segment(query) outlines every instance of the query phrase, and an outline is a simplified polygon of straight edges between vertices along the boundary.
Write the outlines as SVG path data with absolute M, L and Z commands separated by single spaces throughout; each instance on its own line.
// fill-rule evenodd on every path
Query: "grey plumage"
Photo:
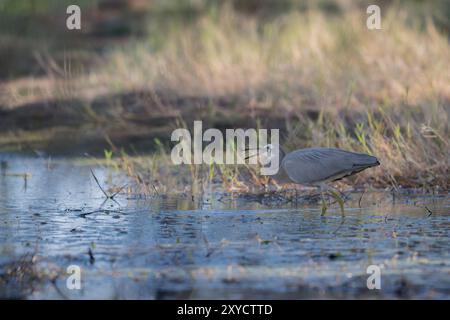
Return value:
M 334 148 L 308 148 L 294 151 L 289 153 L 284 156 L 280 151 L 280 157 L 281 163 L 278 177 L 285 182 L 287 176 L 291 182 L 305 185 L 320 186 L 328 182 L 335 181 L 354 174 L 371 167 L 378 166 L 380 163 L 376 157 L 366 154 L 356 153 Z

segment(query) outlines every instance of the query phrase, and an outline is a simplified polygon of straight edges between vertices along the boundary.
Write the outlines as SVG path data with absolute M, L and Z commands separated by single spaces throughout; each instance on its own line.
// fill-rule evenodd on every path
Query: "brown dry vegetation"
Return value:
M 306 10 L 293 10 L 269 19 L 237 12 L 231 5 L 219 6 L 186 25 L 169 25 L 159 30 L 165 40 L 149 36 L 114 45 L 106 54 L 92 54 L 95 64 L 88 68 L 71 70 L 69 57 L 60 65 L 49 56 L 40 59 L 47 68 L 45 77 L 6 82 L 1 85 L 0 105 L 9 112 L 24 105 L 49 101 L 57 105 L 64 101 L 76 101 L 83 115 L 79 121 L 96 123 L 103 128 L 101 133 L 115 141 L 114 137 L 125 133 L 150 139 L 156 136 L 164 140 L 155 155 L 144 157 L 131 157 L 120 151 L 121 147 L 111 147 L 120 164 L 149 192 L 153 192 L 149 186 L 157 184 L 162 193 L 174 190 L 173 185 L 201 186 L 206 181 L 217 179 L 231 189 L 246 187 L 260 179 L 246 180 L 257 172 L 250 168 L 184 168 L 186 175 L 171 175 L 180 169 L 169 165 L 167 142 L 178 118 L 189 125 L 194 119 L 203 120 L 207 125 L 221 128 L 253 126 L 257 123 L 264 127 L 280 127 L 286 150 L 310 146 L 329 146 L 370 153 L 379 157 L 383 166 L 361 173 L 355 179 L 358 184 L 369 183 L 375 186 L 440 187 L 447 191 L 449 186 L 450 88 L 450 47 L 447 34 L 437 28 L 430 16 L 420 20 L 411 19 L 410 12 L 399 5 L 383 8 L 382 31 L 369 31 L 365 25 L 366 13 L 361 7 L 349 5 L 348 1 L 336 1 L 344 10 L 341 14 L 333 15 L 313 7 Z M 122 98 L 131 92 L 132 100 Z M 95 103 L 101 96 L 118 98 L 106 98 Z

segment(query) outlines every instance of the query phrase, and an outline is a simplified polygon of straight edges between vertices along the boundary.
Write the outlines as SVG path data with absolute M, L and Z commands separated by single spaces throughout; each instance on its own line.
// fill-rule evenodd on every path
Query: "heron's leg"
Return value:
M 328 185 L 327 186 L 327 190 L 331 190 L 329 189 L 333 190 L 340 195 L 340 196 L 344 201 L 345 203 L 346 194 L 338 189 L 338 188 Z
M 327 188 L 327 189 L 332 196 L 332 197 L 336 199 L 340 206 L 342 215 L 344 215 L 344 205 L 346 196 L 343 192 L 336 188 L 328 185 Z
M 344 205 L 344 201 L 340 195 L 335 191 L 331 189 L 328 190 L 328 191 L 331 196 L 336 199 L 336 200 L 339 204 L 341 211 L 342 216 L 345 216 Z
M 320 186 L 320 190 L 322 201 L 322 209 L 321 216 L 324 216 L 326 213 L 328 207 L 327 206 L 324 193 L 324 189 L 323 186 Z

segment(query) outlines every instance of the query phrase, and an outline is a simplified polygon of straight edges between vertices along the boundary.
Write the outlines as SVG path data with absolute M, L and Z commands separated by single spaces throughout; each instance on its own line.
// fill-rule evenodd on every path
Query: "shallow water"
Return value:
M 388 192 L 371 192 L 364 194 L 359 209 L 358 200 L 362 194 L 350 194 L 346 206 L 346 217 L 342 218 L 338 209 L 333 206 L 324 217 L 320 216 L 320 205 L 275 200 L 258 197 L 242 197 L 213 193 L 199 199 L 188 196 L 139 198 L 120 194 L 112 201 L 107 201 L 91 176 L 90 168 L 70 161 L 51 161 L 0 154 L 0 297 L 39 298 L 140 298 L 144 299 L 199 298 L 410 298 L 450 299 L 450 199 L 448 194 L 437 196 L 400 192 L 394 196 Z M 95 172 L 103 186 L 122 186 L 127 180 L 114 171 L 96 167 Z M 68 265 L 78 265 L 81 269 L 81 290 L 69 290 L 66 286 Z M 366 269 L 370 265 L 381 265 L 381 289 L 368 290 Z

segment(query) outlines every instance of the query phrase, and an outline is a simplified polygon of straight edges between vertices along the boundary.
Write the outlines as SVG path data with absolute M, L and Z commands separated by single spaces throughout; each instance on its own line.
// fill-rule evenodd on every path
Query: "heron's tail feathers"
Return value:
M 374 167 L 380 165 L 380 163 L 378 159 L 376 157 L 364 154 L 359 154 L 358 158 L 354 160 L 353 167 L 356 168 L 365 168 Z

